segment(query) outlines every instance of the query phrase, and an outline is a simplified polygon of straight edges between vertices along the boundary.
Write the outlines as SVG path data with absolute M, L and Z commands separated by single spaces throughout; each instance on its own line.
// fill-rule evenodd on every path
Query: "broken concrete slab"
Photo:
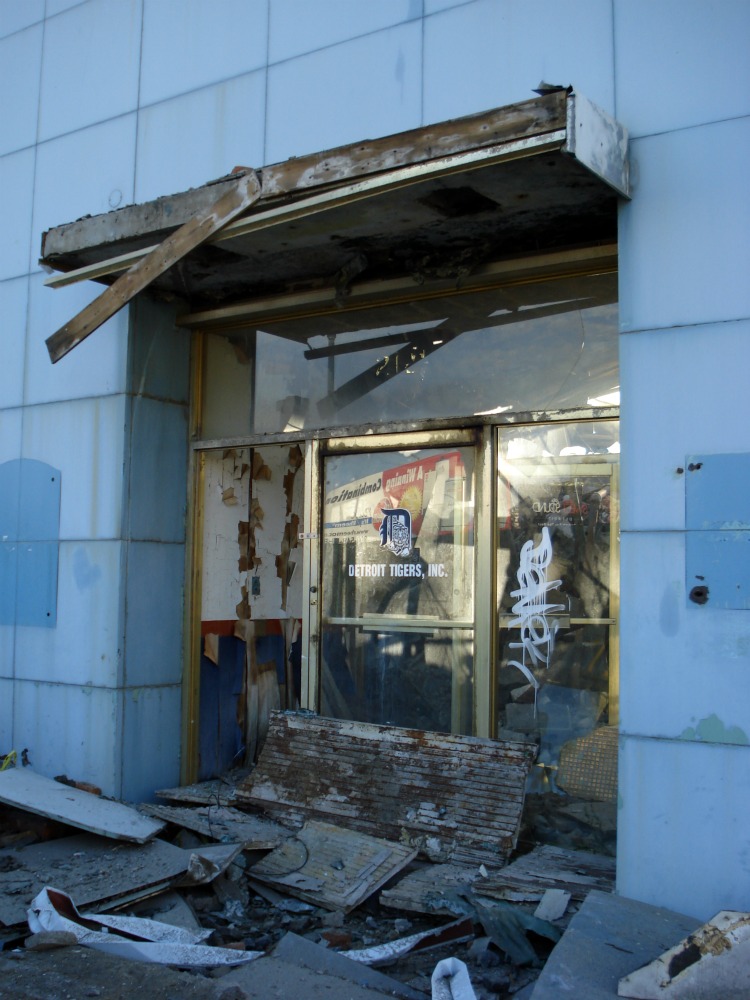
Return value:
M 10 768 L 0 773 L 0 802 L 37 814 L 104 837 L 144 844 L 163 829 L 164 823 L 143 815 L 136 810 L 122 803 L 105 799 L 45 777 L 28 768 Z
M 394 842 L 368 836 L 325 823 L 310 821 L 299 832 L 250 868 L 253 878 L 321 907 L 349 912 L 380 888 L 386 881 L 405 867 L 416 855 L 416 849 Z
M 0 923 L 9 926 L 25 923 L 27 909 L 40 887 L 47 884 L 75 894 L 80 904 L 96 910 L 138 899 L 168 887 L 174 879 L 186 870 L 191 853 L 159 840 L 153 840 L 143 845 L 118 843 L 89 834 L 81 834 L 25 847 L 17 851 L 9 850 L 0 851 Z
M 362 987 L 379 990 L 384 993 L 402 998 L 402 1000 L 424 1000 L 424 996 L 407 985 L 361 963 L 353 961 L 344 954 L 331 950 L 289 931 L 278 943 L 273 952 L 273 957 L 304 967 L 316 973 L 330 975 Z
M 614 891 L 615 859 L 587 852 L 568 850 L 548 845 L 543 845 L 522 856 L 498 872 L 477 880 L 473 887 L 477 894 L 515 901 L 539 901 L 548 888 L 564 889 L 575 899 L 582 900 L 592 888 L 608 892 Z
M 268 1000 L 272 998 L 284 998 L 303 997 L 307 1000 L 375 1000 L 379 997 L 390 997 L 394 994 L 372 987 L 360 986 L 331 974 L 314 971 L 294 963 L 272 956 L 260 958 L 247 966 L 231 970 L 218 981 L 216 997 L 220 997 L 222 991 L 237 985 L 243 992 L 242 996 L 250 1000 Z
M 618 996 L 640 1000 L 696 1000 L 746 1000 L 750 995 L 750 912 L 722 911 L 651 963 L 622 978 L 619 983 Z
M 271 714 L 268 737 L 255 769 L 238 789 L 236 798 L 299 826 L 306 819 L 319 819 L 391 841 L 407 842 L 435 861 L 496 866 L 503 863 L 514 849 L 519 831 L 527 777 L 537 750 L 528 743 L 418 731 L 320 717 L 305 713 L 275 712 Z
M 656 958 L 666 949 L 695 929 L 699 924 L 694 918 L 608 893 L 591 890 L 548 959 L 532 994 L 532 1000 L 559 1000 L 567 996 L 589 1000 L 615 1000 L 620 979 L 638 967 Z
M 145 814 L 196 832 L 207 838 L 228 843 L 240 843 L 245 850 L 271 850 L 293 833 L 269 818 L 249 814 L 228 806 L 207 805 L 196 807 L 184 807 L 159 804 L 142 804 L 139 809 Z

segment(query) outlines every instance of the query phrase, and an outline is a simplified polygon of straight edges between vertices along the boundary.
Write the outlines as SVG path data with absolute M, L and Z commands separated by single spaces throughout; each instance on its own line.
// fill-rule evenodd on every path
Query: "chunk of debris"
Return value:
M 699 922 L 687 916 L 609 893 L 591 890 L 547 960 L 534 988 L 533 1000 L 560 1000 L 560 996 L 585 997 L 589 1000 L 610 1000 L 617 996 L 617 981 L 634 969 L 656 958 L 666 949 L 696 928 Z
M 28 913 L 29 928 L 35 934 L 44 931 L 67 931 L 74 935 L 77 943 L 101 951 L 122 957 L 183 968 L 206 967 L 243 964 L 259 957 L 263 952 L 242 952 L 232 949 L 210 947 L 202 943 L 212 931 L 201 931 L 197 933 L 144 918 L 109 915 L 81 914 L 69 895 L 46 886 L 34 899 Z
M 172 801 L 220 806 L 232 806 L 237 804 L 237 790 L 239 782 L 247 777 L 248 770 L 228 772 L 220 778 L 199 782 L 189 785 L 155 791 L 157 797 Z
M 416 850 L 402 844 L 364 835 L 325 823 L 310 821 L 298 833 L 250 868 L 252 877 L 321 907 L 349 912 L 374 893 L 390 878 L 404 868 L 416 856 Z
M 78 788 L 68 786 L 38 774 L 29 768 L 10 768 L 0 773 L 0 802 L 40 815 L 101 836 L 144 844 L 164 828 L 164 823 L 143 815 L 136 810 L 122 803 L 100 798 Z
M 138 899 L 169 887 L 174 879 L 187 870 L 190 853 L 157 839 L 143 845 L 118 843 L 89 834 L 80 834 L 25 847 L 19 850 L 0 851 L 0 925 L 13 926 L 26 922 L 26 910 L 42 885 L 51 884 L 76 895 L 81 905 L 100 909 Z
M 438 963 L 434 969 L 431 982 L 432 988 L 432 1000 L 476 1000 L 476 995 L 473 988 L 467 967 L 463 962 L 455 958 L 449 958 Z
M 722 911 L 652 962 L 619 980 L 618 996 L 640 1000 L 659 1000 L 669 998 L 676 1000 L 704 1000 L 709 997 L 724 1000 L 746 1000 L 750 995 L 750 912 Z
M 370 966 L 377 967 L 391 964 L 404 955 L 417 951 L 424 951 L 441 946 L 447 943 L 461 943 L 472 940 L 474 936 L 472 919 L 463 918 L 435 929 L 432 929 L 363 949 L 350 950 L 344 953 L 348 959 Z
M 194 831 L 209 839 L 229 843 L 240 843 L 245 850 L 271 850 L 292 834 L 289 830 L 268 818 L 249 814 L 228 806 L 207 805 L 195 808 L 155 804 L 141 804 L 140 810 L 150 816 Z
M 430 864 L 409 872 L 381 892 L 379 898 L 381 905 L 406 911 L 438 915 L 456 915 L 465 913 L 465 908 L 462 904 L 456 905 L 457 894 L 468 891 L 475 880 L 480 877 L 481 869 L 464 865 Z
M 336 823 L 372 836 L 409 843 L 435 861 L 495 866 L 506 860 L 516 845 L 523 807 L 526 779 L 537 750 L 529 743 L 425 732 L 329 719 L 302 713 L 272 712 L 266 743 L 254 771 L 241 784 L 236 798 L 298 825 L 307 818 Z
M 541 899 L 534 912 L 536 918 L 548 921 L 554 921 L 560 919 L 565 913 L 572 894 L 561 889 L 546 889 Z
M 547 889 L 563 889 L 577 900 L 582 900 L 591 889 L 597 889 L 607 892 L 614 892 L 615 862 L 613 858 L 586 852 L 574 851 L 543 844 L 499 871 L 475 882 L 473 888 L 477 894 L 515 901 L 539 901 Z

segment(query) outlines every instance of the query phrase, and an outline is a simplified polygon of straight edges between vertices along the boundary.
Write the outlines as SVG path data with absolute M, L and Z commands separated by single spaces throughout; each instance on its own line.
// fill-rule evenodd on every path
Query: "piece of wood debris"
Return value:
M 402 844 L 368 836 L 318 821 L 309 821 L 300 831 L 249 869 L 251 876 L 280 890 L 327 909 L 349 912 L 371 895 L 390 878 L 404 868 L 416 856 L 416 850 Z
M 331 822 L 369 835 L 412 844 L 432 861 L 497 866 L 509 857 L 517 841 L 523 807 L 526 779 L 537 750 L 532 744 L 403 729 L 319 717 L 304 713 L 272 712 L 266 743 L 255 769 L 237 791 L 237 799 L 298 825 L 307 818 Z
M 157 821 L 120 802 L 104 799 L 45 777 L 28 768 L 11 768 L 0 773 L 0 802 L 109 838 L 143 844 L 153 838 L 164 826 L 163 822 Z
M 20 850 L 0 851 L 0 924 L 11 926 L 26 922 L 27 907 L 43 885 L 52 885 L 67 892 L 73 891 L 82 905 L 95 909 L 124 904 L 168 888 L 174 879 L 187 869 L 190 853 L 156 838 L 145 845 L 116 843 L 86 833 L 28 846 Z
M 534 916 L 539 919 L 549 921 L 554 921 L 559 919 L 565 914 L 569 902 L 571 898 L 571 893 L 561 889 L 546 889 L 541 899 L 534 912 Z
M 445 865 L 423 865 L 419 868 L 404 875 L 397 881 L 381 892 L 379 898 L 381 905 L 405 911 L 442 915 L 458 915 L 466 912 L 466 907 L 458 898 L 457 893 L 467 891 L 476 879 L 480 877 L 480 870 L 470 866 L 443 864 Z
M 543 844 L 486 879 L 478 879 L 472 887 L 475 893 L 496 898 L 517 901 L 540 901 L 547 888 L 562 889 L 570 893 L 575 900 L 582 900 L 592 888 L 611 893 L 614 889 L 615 869 L 615 859 L 586 852 L 572 851 Z
M 207 838 L 226 843 L 241 843 L 244 850 L 269 850 L 279 845 L 283 840 L 292 835 L 291 831 L 270 819 L 247 813 L 231 807 L 210 805 L 194 808 L 149 803 L 139 806 L 140 810 L 146 814 L 196 832 Z

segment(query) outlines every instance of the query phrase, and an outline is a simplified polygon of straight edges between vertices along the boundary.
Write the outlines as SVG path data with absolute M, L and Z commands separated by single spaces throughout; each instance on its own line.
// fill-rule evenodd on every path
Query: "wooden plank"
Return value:
M 293 833 L 266 817 L 252 815 L 229 807 L 212 805 L 193 808 L 154 804 L 144 804 L 139 808 L 146 814 L 194 831 L 210 839 L 227 843 L 241 843 L 245 850 L 273 849 Z
M 80 904 L 91 908 L 102 909 L 151 894 L 168 885 L 187 868 L 190 853 L 163 841 L 153 840 L 144 845 L 116 843 L 86 833 L 26 847 L 20 850 L 0 851 L 0 924 L 11 926 L 25 922 L 27 909 L 32 900 L 46 884 L 75 895 Z
M 310 817 L 416 847 L 434 861 L 499 866 L 515 848 L 523 807 L 525 782 L 537 750 L 532 744 L 401 729 L 290 713 L 272 713 L 267 741 L 255 769 L 237 790 L 238 803 L 245 802 L 297 825 Z
M 254 171 L 248 171 L 237 176 L 234 184 L 200 215 L 196 215 L 168 237 L 146 257 L 137 262 L 98 297 L 46 341 L 51 360 L 55 363 L 115 314 L 150 283 L 249 207 L 260 197 L 260 183 Z
M 279 890 L 328 909 L 349 912 L 370 896 L 388 880 L 409 864 L 417 852 L 405 845 L 358 833 L 329 824 L 311 820 L 294 836 L 250 868 L 252 877 Z
M 163 829 L 164 824 L 141 814 L 136 810 L 122 803 L 104 799 L 45 777 L 28 768 L 11 768 L 0 773 L 0 802 L 106 837 L 143 844 Z
M 615 859 L 586 852 L 572 851 L 543 844 L 498 872 L 476 881 L 473 886 L 474 893 L 501 899 L 539 901 L 547 889 L 561 889 L 569 892 L 574 899 L 581 900 L 593 889 L 609 892 L 614 891 L 615 869 Z

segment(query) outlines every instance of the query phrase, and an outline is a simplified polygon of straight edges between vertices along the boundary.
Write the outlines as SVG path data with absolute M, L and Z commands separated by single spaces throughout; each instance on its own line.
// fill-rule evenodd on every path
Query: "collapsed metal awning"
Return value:
M 616 239 L 616 197 L 628 195 L 627 134 L 623 127 L 582 96 L 564 89 L 532 100 L 465 118 L 290 160 L 255 172 L 247 167 L 203 187 L 51 229 L 43 235 L 41 263 L 64 273 L 47 280 L 54 287 L 85 279 L 97 279 L 113 286 L 46 341 L 54 363 L 143 289 L 184 300 L 188 311 L 211 321 L 211 310 L 244 300 L 324 287 L 345 295 L 356 281 L 378 282 L 407 275 L 420 282 L 435 278 L 459 280 L 490 262 L 521 254 L 611 243 Z

